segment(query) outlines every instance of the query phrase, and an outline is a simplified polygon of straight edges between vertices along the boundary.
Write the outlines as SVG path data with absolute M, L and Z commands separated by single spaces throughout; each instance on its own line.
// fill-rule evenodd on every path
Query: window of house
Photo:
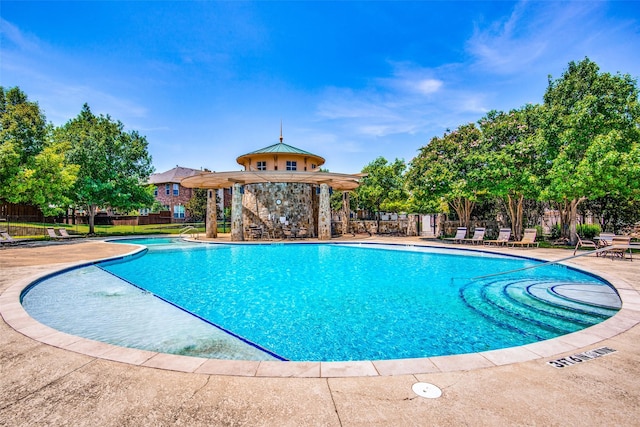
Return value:
M 173 185 L 173 194 L 174 196 L 178 196 L 179 194 L 179 184 L 175 183 Z
M 170 184 L 165 184 L 165 193 L 166 195 L 170 195 Z
M 258 161 L 257 164 L 257 170 L 262 171 L 267 170 L 267 168 L 266 161 Z
M 154 188 L 154 196 L 157 197 L 158 195 L 158 188 L 156 185 Z
M 185 217 L 185 207 L 182 205 L 174 205 L 174 215 L 173 215 L 175 219 L 184 219 Z
M 286 161 L 286 170 L 290 171 L 294 171 L 297 170 L 297 161 Z
M 311 169 L 313 170 L 316 169 L 317 165 L 312 163 L 311 165 Z

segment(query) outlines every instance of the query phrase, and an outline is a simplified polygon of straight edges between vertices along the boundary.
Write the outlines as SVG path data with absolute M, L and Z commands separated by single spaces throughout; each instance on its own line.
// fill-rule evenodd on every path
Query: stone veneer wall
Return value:
M 257 184 L 248 184 L 244 186 L 242 217 L 244 228 L 254 225 L 262 226 L 274 237 L 281 237 L 283 226 L 280 221 L 280 217 L 285 217 L 290 227 L 298 228 L 306 226 L 311 236 L 317 236 L 317 220 L 318 204 L 314 186 L 310 184 L 296 183 L 259 183 Z M 280 200 L 281 204 L 277 205 L 276 200 Z

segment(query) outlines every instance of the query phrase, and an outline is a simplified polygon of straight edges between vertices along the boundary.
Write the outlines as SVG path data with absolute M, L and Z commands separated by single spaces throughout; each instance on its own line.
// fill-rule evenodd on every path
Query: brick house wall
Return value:
M 201 173 L 201 170 L 177 166 L 165 172 L 153 174 L 150 178 L 149 183 L 155 186 L 155 197 L 158 202 L 170 211 L 171 221 L 175 223 L 186 222 L 190 221 L 190 214 L 185 206 L 192 197 L 194 189 L 183 187 L 180 183 L 183 178 L 195 175 Z

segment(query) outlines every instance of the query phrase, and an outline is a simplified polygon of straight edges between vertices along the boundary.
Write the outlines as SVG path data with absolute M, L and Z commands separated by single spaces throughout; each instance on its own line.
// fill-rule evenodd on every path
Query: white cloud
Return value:
M 416 86 L 418 91 L 424 94 L 431 94 L 439 91 L 443 84 L 442 80 L 430 79 L 425 79 L 418 82 Z

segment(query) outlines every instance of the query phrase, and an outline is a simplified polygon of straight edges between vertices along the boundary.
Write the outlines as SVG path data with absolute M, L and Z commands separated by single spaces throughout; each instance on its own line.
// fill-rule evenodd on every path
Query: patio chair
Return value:
M 284 239 L 290 239 L 293 237 L 292 230 L 289 228 L 284 228 L 282 229 L 283 233 Z
M 606 249 L 601 253 L 605 257 L 610 254 L 612 260 L 617 257 L 625 259 L 628 250 L 630 260 L 632 261 L 632 252 L 630 242 L 632 237 L 628 236 L 614 236 L 612 240 L 612 245 L 606 247 Z
M 600 235 L 595 237 L 594 240 L 598 240 L 597 241 L 598 248 L 601 248 L 609 246 L 612 244 L 612 241 L 615 236 L 615 233 L 600 233 Z
M 302 227 L 298 230 L 297 235 L 297 237 L 301 239 L 303 239 L 307 237 L 308 230 L 306 227 Z
M 494 244 L 498 246 L 505 245 L 509 242 L 511 234 L 511 229 L 509 228 L 501 228 L 499 232 L 498 238 L 494 240 L 485 240 L 483 244 L 490 245 Z
M 258 226 L 249 226 L 249 237 L 253 240 L 258 240 L 262 238 L 263 237 L 262 228 Z
M 598 249 L 598 245 L 595 241 L 589 240 L 582 240 L 578 234 L 577 237 L 578 241 L 577 243 L 573 254 L 575 257 L 577 250 L 581 247 L 586 247 L 593 248 L 593 250 L 597 250 Z M 600 256 L 598 252 L 596 252 L 596 256 Z
M 443 238 L 444 241 L 450 241 L 454 243 L 460 243 L 466 238 L 467 228 L 465 227 L 458 227 L 457 230 L 455 237 L 451 238 Z
M 17 240 L 11 236 L 10 236 L 8 232 L 4 232 L 0 233 L 1 238 L 0 239 L 0 244 L 13 244 L 18 243 L 18 240 Z
M 476 227 L 474 231 L 474 235 L 471 238 L 467 239 L 462 239 L 462 243 L 481 244 L 483 243 L 484 236 L 486 229 L 482 227 Z
M 66 229 L 64 228 L 59 228 L 57 230 L 61 238 L 73 238 L 82 237 L 78 235 L 69 235 Z
M 539 242 L 535 242 L 537 231 L 534 227 L 530 229 L 525 229 L 523 237 L 520 241 L 516 241 L 508 242 L 507 246 L 511 245 L 513 247 L 518 246 L 523 247 L 526 245 L 528 248 L 532 245 L 539 246 Z
M 47 231 L 49 238 L 57 240 L 59 239 L 63 239 L 63 237 L 57 234 L 53 228 L 47 228 Z

